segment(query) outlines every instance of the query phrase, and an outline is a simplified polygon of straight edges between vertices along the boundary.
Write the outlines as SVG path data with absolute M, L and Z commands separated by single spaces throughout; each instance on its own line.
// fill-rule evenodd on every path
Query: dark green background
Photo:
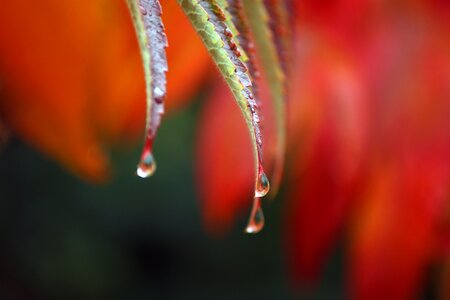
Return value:
M 197 117 L 201 108 L 198 104 L 165 119 L 158 135 L 155 152 L 159 168 L 152 178 L 143 180 L 134 175 L 136 163 L 140 150 L 138 144 L 133 151 L 113 153 L 115 172 L 112 182 L 102 186 L 93 186 L 74 178 L 54 163 L 15 139 L 3 148 L 0 159 L 0 299 L 342 299 L 343 279 L 340 255 L 335 253 L 321 284 L 314 292 L 295 289 L 290 285 L 283 256 L 282 227 L 283 203 L 281 199 L 265 207 L 267 225 L 263 232 L 255 236 L 243 234 L 243 230 L 247 216 L 243 215 L 229 234 L 221 238 L 208 236 L 202 228 L 199 204 L 196 197 L 194 171 L 194 148 Z

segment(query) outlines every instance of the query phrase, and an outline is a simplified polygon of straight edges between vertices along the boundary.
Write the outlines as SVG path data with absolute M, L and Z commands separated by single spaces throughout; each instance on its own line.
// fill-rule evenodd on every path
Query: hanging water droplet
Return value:
M 138 163 L 136 174 L 140 177 L 142 178 L 146 178 L 154 174 L 154 173 L 156 169 L 156 163 L 152 154 L 150 151 L 146 151 L 143 155 L 139 164 Z
M 259 232 L 263 229 L 265 221 L 264 218 L 263 212 L 261 206 L 261 200 L 259 197 L 255 197 L 253 203 L 251 212 L 247 226 L 245 229 L 245 233 L 255 234 Z
M 255 195 L 255 197 L 263 197 L 269 192 L 270 188 L 270 184 L 268 179 L 265 173 L 261 171 L 258 177 L 258 180 L 256 184 Z

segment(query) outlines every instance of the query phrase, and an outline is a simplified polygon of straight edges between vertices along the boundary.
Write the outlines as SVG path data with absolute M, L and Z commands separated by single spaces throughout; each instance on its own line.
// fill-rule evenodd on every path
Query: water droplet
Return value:
M 152 154 L 150 151 L 146 151 L 142 156 L 140 163 L 138 164 L 136 174 L 140 177 L 142 178 L 146 178 L 152 175 L 153 175 L 156 170 L 156 163 Z
M 258 180 L 256 184 L 255 195 L 255 197 L 263 197 L 269 192 L 270 188 L 270 184 L 268 179 L 265 173 L 261 171 L 258 177 Z
M 229 44 L 230 49 L 234 52 L 236 51 L 237 47 L 237 46 L 234 42 L 230 41 Z
M 226 17 L 224 13 L 221 9 L 219 9 L 215 11 L 216 15 L 220 21 L 224 22 L 225 20 L 226 22 Z
M 229 28 L 225 28 L 224 31 L 225 36 L 228 36 L 226 37 L 231 38 L 233 36 L 232 32 Z
M 163 90 L 159 87 L 155 87 L 153 91 L 155 99 L 156 98 L 160 98 L 164 97 L 165 94 Z
M 139 8 L 141 14 L 143 15 L 147 15 L 147 11 L 144 7 L 140 5 Z
M 245 233 L 255 234 L 259 232 L 263 229 L 265 221 L 264 218 L 263 212 L 261 206 L 261 200 L 259 197 L 255 197 L 253 203 L 251 212 L 247 226 L 245 229 Z

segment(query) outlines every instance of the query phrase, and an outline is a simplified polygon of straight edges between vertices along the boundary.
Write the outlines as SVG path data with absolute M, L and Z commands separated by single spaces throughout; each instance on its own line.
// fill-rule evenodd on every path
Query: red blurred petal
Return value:
M 373 130 L 369 156 L 371 161 L 368 169 L 371 175 L 366 179 L 365 191 L 361 196 L 359 208 L 355 211 L 353 225 L 354 229 L 350 255 L 352 266 L 351 281 L 351 292 L 354 299 L 411 299 L 420 288 L 427 267 L 431 262 L 439 244 L 439 230 L 445 215 L 449 177 L 450 149 L 450 122 L 448 118 L 450 111 L 449 95 L 450 91 L 450 54 L 444 34 L 432 27 L 432 23 L 416 20 L 408 26 L 414 26 L 414 36 L 400 28 L 384 32 L 378 45 L 390 45 L 388 51 L 379 53 L 378 60 L 384 62 L 384 68 L 370 68 L 366 70 L 372 80 L 368 86 L 374 97 L 372 104 Z
M 292 268 L 297 276 L 309 279 L 314 278 L 339 228 L 354 205 L 358 207 L 354 218 L 355 236 L 350 257 L 352 264 L 351 291 L 354 299 L 409 299 L 420 285 L 426 267 L 440 245 L 443 220 L 448 207 L 445 203 L 449 177 L 448 166 L 450 162 L 449 114 L 450 70 L 448 28 L 416 8 L 425 6 L 420 2 L 410 6 L 400 3 L 396 6 L 379 5 L 378 10 L 371 10 L 372 18 L 366 17 L 344 22 L 333 20 L 346 11 L 342 6 L 329 20 L 320 16 L 304 26 L 311 31 L 314 38 L 302 45 L 311 45 L 316 53 L 326 53 L 319 60 L 309 56 L 308 47 L 302 46 L 300 54 L 303 64 L 297 69 L 305 84 L 298 84 L 304 109 L 290 108 L 291 112 L 298 112 L 291 127 L 291 136 L 301 136 L 303 141 L 293 149 L 297 155 L 295 185 L 292 198 L 298 200 L 289 207 L 291 214 L 287 235 Z M 329 88 L 347 86 L 342 82 L 334 83 L 322 74 L 336 73 L 336 60 L 343 56 L 349 58 L 342 62 L 355 78 L 356 86 L 362 93 L 355 96 L 348 106 L 353 108 L 354 122 L 349 128 L 363 128 L 362 132 L 338 129 L 342 122 L 348 118 L 336 119 L 329 112 L 339 100 L 309 102 L 310 98 L 329 98 Z M 351 160 L 362 157 L 369 162 L 362 174 L 345 171 L 345 166 L 358 166 Z M 370 147 L 364 148 L 364 153 L 358 152 L 358 147 L 349 147 L 354 151 L 345 151 L 349 145 L 359 145 L 367 133 L 370 138 Z M 320 51 L 313 47 L 326 38 L 333 42 Z M 364 131 L 364 124 L 370 124 L 370 130 Z M 370 115 L 364 113 L 366 105 L 370 110 Z M 349 198 L 355 198 L 350 207 Z M 309 36 L 304 28 L 303 36 Z M 315 60 L 323 63 L 313 65 Z M 351 94 L 343 98 L 352 99 Z
M 431 261 L 431 256 L 434 244 L 436 224 L 439 219 L 444 196 L 441 192 L 443 181 L 442 175 L 431 167 L 419 161 L 412 161 L 409 166 L 391 166 L 378 162 L 378 167 L 374 167 L 373 181 L 368 183 L 367 195 L 361 209 L 357 211 L 357 215 L 354 224 L 354 240 L 350 254 L 350 259 L 352 264 L 351 285 L 351 292 L 354 299 L 411 299 L 420 287 L 427 266 Z
M 254 169 L 250 138 L 245 122 L 228 88 L 221 82 L 210 97 L 209 101 L 205 105 L 199 125 L 199 134 L 197 144 L 197 180 L 202 203 L 203 215 L 206 229 L 213 233 L 223 233 L 229 229 L 237 213 L 244 208 L 249 208 L 253 197 Z
M 239 109 L 228 87 L 222 81 L 216 85 L 205 106 L 199 125 L 199 131 L 197 145 L 197 179 L 204 219 L 206 229 L 212 233 L 224 233 L 228 231 L 236 217 L 242 212 L 249 213 L 254 193 L 254 163 L 250 139 L 247 126 Z M 274 114 L 267 83 L 261 79 L 258 88 L 260 125 L 262 134 L 263 148 L 263 164 L 266 174 L 272 174 L 275 159 L 277 151 L 276 144 L 276 131 Z M 263 207 L 265 202 L 267 196 L 263 201 Z
M 295 278 L 310 281 L 316 280 L 332 244 L 335 240 L 348 212 L 350 202 L 355 191 L 364 144 L 366 115 L 360 81 L 349 60 L 340 55 L 341 51 L 331 44 L 323 41 L 299 40 L 299 44 L 313 44 L 309 49 L 302 48 L 301 58 L 293 78 L 296 78 L 289 111 L 291 115 L 290 137 L 292 154 L 296 156 L 293 176 L 288 194 L 290 202 L 286 224 L 287 247 L 291 270 Z M 293 145 L 295 135 L 301 137 L 301 143 Z

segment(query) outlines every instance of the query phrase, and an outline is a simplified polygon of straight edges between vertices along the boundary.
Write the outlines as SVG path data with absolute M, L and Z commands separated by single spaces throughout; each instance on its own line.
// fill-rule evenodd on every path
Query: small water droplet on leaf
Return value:
M 226 37 L 231 38 L 233 36 L 232 32 L 229 28 L 225 28 L 224 32 L 225 36 L 228 36 Z
M 140 5 L 139 8 L 141 14 L 143 15 L 147 15 L 147 10 L 145 9 L 146 8 Z
M 159 87 L 155 87 L 153 93 L 154 93 L 154 97 L 158 98 L 162 98 L 165 94 L 163 90 Z

